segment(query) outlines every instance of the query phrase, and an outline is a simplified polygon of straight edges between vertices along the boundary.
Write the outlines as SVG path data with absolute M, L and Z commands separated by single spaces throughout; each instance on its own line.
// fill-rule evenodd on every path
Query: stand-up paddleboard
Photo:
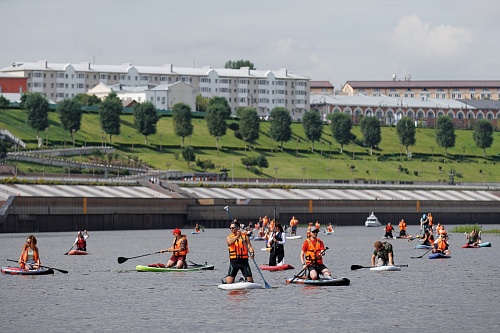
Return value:
M 286 240 L 300 239 L 303 237 L 299 235 L 294 235 L 296 236 L 286 236 Z
M 324 231 L 322 232 L 326 235 L 333 235 L 334 233 L 334 231 Z
M 217 287 L 220 289 L 227 290 L 235 290 L 254 289 L 264 289 L 263 285 L 257 283 L 249 282 L 236 282 L 238 283 L 225 284 L 221 284 Z
M 147 266 L 139 265 L 136 266 L 136 270 L 139 272 L 186 272 L 195 271 L 208 270 L 212 270 L 214 269 L 214 265 L 188 265 L 187 268 L 181 268 L 181 269 L 173 267 L 162 267 L 154 266 L 154 264 L 151 264 Z
M 401 268 L 397 266 L 385 265 L 386 266 L 382 266 L 372 267 L 371 266 L 370 271 L 378 271 L 376 272 L 385 271 L 401 271 Z
M 450 255 L 446 255 L 441 253 L 434 253 L 430 255 L 429 254 L 429 259 L 441 259 L 439 258 L 444 259 L 451 258 L 451 256 Z
M 491 243 L 489 242 L 485 242 L 477 244 L 480 246 L 478 247 L 491 247 Z
M 479 248 L 479 245 L 467 244 L 466 244 L 461 247 L 463 248 Z
M 201 234 L 201 232 L 192 231 L 191 234 Z
M 292 269 L 294 269 L 294 267 L 288 264 L 279 265 L 273 266 L 266 265 L 262 264 L 264 265 L 259 265 L 260 270 L 276 271 Z
M 430 249 L 433 247 L 429 245 L 427 245 L 419 244 L 415 246 L 415 249 Z
M 1 272 L 5 274 L 16 275 L 41 275 L 54 274 L 54 270 L 52 269 L 46 268 L 44 267 L 37 269 L 24 270 L 19 267 L 2 267 Z
M 271 248 L 269 247 L 265 247 L 267 248 L 261 248 L 261 251 L 271 251 Z
M 73 251 L 69 251 L 68 254 L 69 255 L 87 255 L 88 253 L 87 251 L 75 250 L 71 250 Z
M 320 279 L 314 280 L 298 277 L 296 278 L 290 278 L 286 280 L 286 284 L 299 284 L 319 286 L 347 286 L 350 284 L 350 280 L 344 277 L 340 278 L 326 277 L 320 277 Z

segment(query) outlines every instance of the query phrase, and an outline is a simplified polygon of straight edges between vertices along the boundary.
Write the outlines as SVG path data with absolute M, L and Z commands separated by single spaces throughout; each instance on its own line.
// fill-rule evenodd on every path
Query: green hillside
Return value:
M 483 159 L 483 150 L 476 147 L 472 138 L 473 130 L 457 130 L 456 146 L 448 150 L 448 156 L 444 156 L 444 148 L 438 147 L 435 138 L 435 130 L 418 128 L 416 145 L 410 148 L 413 157 L 408 159 L 405 154 L 404 147 L 400 147 L 395 127 L 382 127 L 382 143 L 370 156 L 368 147 L 352 144 L 344 147 L 344 153 L 340 155 L 340 146 L 332 140 L 330 128 L 325 125 L 323 139 L 315 144 L 315 150 L 311 153 L 311 143 L 306 140 L 301 123 L 292 124 L 293 139 L 285 144 L 283 152 L 279 150 L 279 143 L 273 142 L 268 134 L 270 123 L 262 122 L 260 138 L 249 152 L 245 143 L 235 137 L 231 129 L 219 140 L 221 148 L 217 153 L 215 146 L 215 138 L 209 135 L 206 124 L 203 119 L 193 119 L 194 134 L 185 140 L 186 145 L 191 145 L 194 149 L 197 159 L 210 159 L 216 166 L 216 172 L 223 168 L 230 169 L 229 176 L 235 178 L 300 179 L 371 180 L 432 181 L 447 182 L 449 169 L 455 169 L 458 175 L 456 182 L 500 182 L 500 132 L 495 132 L 493 146 L 486 150 L 487 156 Z M 112 138 L 112 144 L 123 157 L 137 156 L 140 160 L 157 169 L 174 169 L 186 171 L 201 171 L 192 161 L 190 166 L 182 158 L 180 145 L 182 140 L 173 134 L 172 117 L 162 117 L 158 124 L 158 133 L 149 137 L 146 145 L 143 136 L 137 133 L 133 126 L 133 115 L 123 115 L 121 125 L 121 134 Z M 31 149 L 37 148 L 36 132 L 25 124 L 26 114 L 21 110 L 0 111 L 0 128 L 5 128 L 26 142 Z M 101 146 L 104 141 L 109 144 L 109 138 L 103 138 L 97 114 L 83 114 L 82 129 L 75 134 L 76 145 Z M 72 144 L 69 133 L 63 131 L 57 113 L 49 112 L 50 125 L 47 131 L 40 133 L 44 143 L 52 147 L 70 147 Z M 269 160 L 269 166 L 259 177 L 247 170 L 241 162 L 243 156 L 263 154 Z M 41 166 L 18 164 L 19 169 L 25 173 L 41 173 Z M 358 138 L 362 138 L 359 128 L 355 126 L 353 132 Z M 400 165 L 406 172 L 397 173 Z

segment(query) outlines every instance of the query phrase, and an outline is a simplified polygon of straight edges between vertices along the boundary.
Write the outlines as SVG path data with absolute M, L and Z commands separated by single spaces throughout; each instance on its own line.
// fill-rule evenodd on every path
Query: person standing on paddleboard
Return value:
M 276 265 L 280 266 L 284 264 L 284 255 L 285 257 L 284 245 L 286 241 L 286 235 L 280 223 L 277 223 L 275 227 L 274 233 L 272 233 L 269 239 L 267 246 L 271 248 L 269 260 L 269 266 L 276 266 Z
M 394 264 L 394 257 L 392 244 L 385 242 L 376 241 L 374 244 L 375 249 L 372 255 L 371 260 L 371 267 L 375 267 L 375 260 L 378 256 L 377 266 L 384 266 L 388 265 L 393 266 Z
M 86 240 L 89 236 L 87 232 L 87 230 L 82 231 L 84 232 L 78 231 L 77 236 L 73 245 L 74 247 L 75 245 L 77 246 L 77 250 L 82 251 L 87 251 L 86 246 Z
M 297 227 L 299 223 L 298 219 L 295 218 L 295 216 L 292 216 L 292 219 L 290 221 L 290 225 L 291 229 L 290 232 L 290 236 L 296 236 Z
M 228 284 L 233 283 L 238 272 L 241 271 L 247 282 L 253 282 L 253 278 L 248 259 L 254 257 L 254 250 L 247 234 L 241 231 L 239 223 L 233 221 L 230 226 L 231 233 L 226 237 L 229 253 L 230 263 L 227 275 L 224 282 Z
M 37 245 L 37 241 L 34 235 L 30 235 L 27 239 L 25 245 L 23 246 L 23 250 L 18 261 L 20 266 L 23 270 L 36 269 L 40 268 L 41 262 L 39 257 L 39 253 Z
M 301 252 L 300 256 L 300 260 L 303 266 L 307 273 L 308 277 L 312 280 L 316 280 L 320 278 L 319 275 L 321 274 L 330 277 L 331 274 L 327 267 L 323 264 L 322 255 L 325 248 L 323 241 L 317 237 L 319 230 L 313 227 L 310 232 L 310 236 L 304 241 Z
M 186 235 L 181 234 L 181 230 L 177 228 L 172 231 L 174 239 L 170 248 L 160 251 L 160 253 L 168 252 L 172 252 L 172 255 L 167 263 L 166 267 L 173 267 L 174 265 L 179 269 L 187 267 L 186 261 L 186 257 L 189 252 L 188 241 Z

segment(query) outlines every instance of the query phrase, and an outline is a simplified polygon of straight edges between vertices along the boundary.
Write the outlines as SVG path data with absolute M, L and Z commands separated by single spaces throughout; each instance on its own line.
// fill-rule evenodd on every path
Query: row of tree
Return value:
M 120 100 L 115 93 L 110 93 L 103 101 L 83 94 L 71 99 L 65 99 L 58 104 L 57 109 L 63 128 L 68 131 L 73 139 L 76 132 L 80 130 L 82 117 L 82 101 L 88 105 L 98 105 L 101 130 L 108 135 L 111 143 L 112 137 L 120 134 L 120 118 L 123 108 Z M 219 139 L 226 134 L 228 126 L 227 121 L 231 115 L 231 109 L 225 97 L 212 97 L 206 104 L 206 120 L 209 134 L 215 138 L 217 150 L 219 150 Z M 21 105 L 27 112 L 27 124 L 37 131 L 37 135 L 49 126 L 48 115 L 49 108 L 47 99 L 41 93 L 24 93 L 21 99 Z M 236 136 L 246 142 L 249 148 L 258 140 L 260 131 L 260 119 L 255 108 L 248 107 L 237 110 L 239 121 Z M 270 111 L 270 126 L 269 135 L 274 141 L 279 142 L 282 150 L 285 142 L 292 140 L 292 119 L 288 110 L 282 107 L 277 107 Z M 159 118 L 157 111 L 151 102 L 145 102 L 134 105 L 134 121 L 137 132 L 144 136 L 146 145 L 148 136 L 157 133 L 157 125 Z M 348 114 L 338 112 L 328 115 L 329 125 L 333 138 L 340 146 L 340 152 L 343 153 L 344 146 L 356 140 L 356 136 L 351 132 L 353 124 L 351 118 Z M 173 121 L 175 135 L 182 138 L 181 147 L 184 147 L 184 139 L 193 134 L 192 111 L 189 105 L 181 102 L 175 104 L 172 108 Z M 379 119 L 374 116 L 366 116 L 361 119 L 359 124 L 363 138 L 359 140 L 370 149 L 370 155 L 382 139 Z M 324 124 L 317 110 L 311 110 L 304 113 L 302 124 L 306 137 L 311 143 L 311 150 L 314 151 L 314 143 L 320 140 L 324 133 Z M 455 146 L 455 135 L 453 121 L 450 116 L 441 116 L 437 119 L 436 128 L 436 141 L 439 146 L 445 149 L 445 155 L 450 148 Z M 493 127 L 490 121 L 486 119 L 479 119 L 476 124 L 473 138 L 477 147 L 482 148 L 486 157 L 486 148 L 492 147 L 493 139 Z M 403 117 L 398 121 L 396 128 L 400 143 L 405 147 L 408 154 L 408 147 L 416 145 L 416 129 L 413 118 Z

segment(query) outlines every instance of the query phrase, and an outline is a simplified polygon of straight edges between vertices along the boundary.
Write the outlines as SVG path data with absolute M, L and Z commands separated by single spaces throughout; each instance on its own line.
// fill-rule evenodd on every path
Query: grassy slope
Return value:
M 478 170 L 484 170 L 484 182 L 500 182 L 499 162 L 500 158 L 500 132 L 495 132 L 493 146 L 487 150 L 487 159 L 482 158 L 483 151 L 477 148 L 472 138 L 472 131 L 461 130 L 457 132 L 456 146 L 448 150 L 448 157 L 444 157 L 444 149 L 439 147 L 435 140 L 435 129 L 418 129 L 416 146 L 410 147 L 414 160 L 406 161 L 404 147 L 400 147 L 394 127 L 382 127 L 382 141 L 378 149 L 370 157 L 368 148 L 354 145 L 344 146 L 344 154 L 340 155 L 340 146 L 332 140 L 330 128 L 325 127 L 322 142 L 316 142 L 314 154 L 310 152 L 311 143 L 306 140 L 301 124 L 292 124 L 293 139 L 285 144 L 285 152 L 276 151 L 278 144 L 272 141 L 267 134 L 270 124 L 265 122 L 261 123 L 261 134 L 251 153 L 246 150 L 244 142 L 235 138 L 231 129 L 220 140 L 221 149 L 218 154 L 215 149 L 215 139 L 209 135 L 204 120 L 193 119 L 194 133 L 191 138 L 186 138 L 185 143 L 194 147 L 197 159 L 211 159 L 219 169 L 223 167 L 234 170 L 234 178 L 257 177 L 241 165 L 240 158 L 248 154 L 264 154 L 270 163 L 269 169 L 264 169 L 262 178 L 274 178 L 317 179 L 339 179 L 398 180 L 397 170 L 399 165 L 408 169 L 410 174 L 398 174 L 401 181 L 440 181 L 441 176 L 438 167 L 443 167 L 442 180 L 447 181 L 447 174 L 451 167 L 462 175 L 455 181 L 474 182 L 483 182 L 483 177 Z M 121 134 L 113 138 L 113 144 L 124 155 L 137 155 L 143 161 L 159 169 L 165 169 L 168 163 L 171 169 L 189 171 L 201 171 L 197 168 L 189 168 L 182 158 L 175 159 L 175 153 L 180 154 L 181 139 L 173 134 L 172 118 L 164 117 L 158 122 L 158 133 L 148 138 L 148 145 L 144 145 L 144 137 L 136 132 L 133 126 L 133 116 L 122 116 Z M 25 124 L 25 112 L 18 110 L 0 111 L 0 128 L 6 128 L 15 135 L 28 142 L 29 147 L 36 148 L 36 132 Z M 76 145 L 101 145 L 102 139 L 98 116 L 94 114 L 84 114 L 81 130 L 76 133 Z M 70 134 L 62 130 L 57 113 L 49 113 L 50 124 L 48 132 L 40 133 L 45 143 L 47 136 L 50 146 L 63 146 L 65 138 L 68 147 L 70 143 Z M 388 160 L 376 162 L 376 156 L 383 154 Z M 353 132 L 358 138 L 362 137 L 358 127 L 354 127 Z M 414 171 L 421 171 L 421 177 L 414 175 Z M 351 173 L 350 165 L 355 165 L 355 171 Z M 327 158 L 330 154 L 330 143 L 332 152 L 331 159 Z M 401 153 L 404 161 L 398 161 Z M 35 173 L 41 168 L 33 167 Z M 275 167 L 279 168 L 276 174 Z M 162 150 L 160 154 L 160 142 Z M 466 158 L 464 163 L 463 154 Z

